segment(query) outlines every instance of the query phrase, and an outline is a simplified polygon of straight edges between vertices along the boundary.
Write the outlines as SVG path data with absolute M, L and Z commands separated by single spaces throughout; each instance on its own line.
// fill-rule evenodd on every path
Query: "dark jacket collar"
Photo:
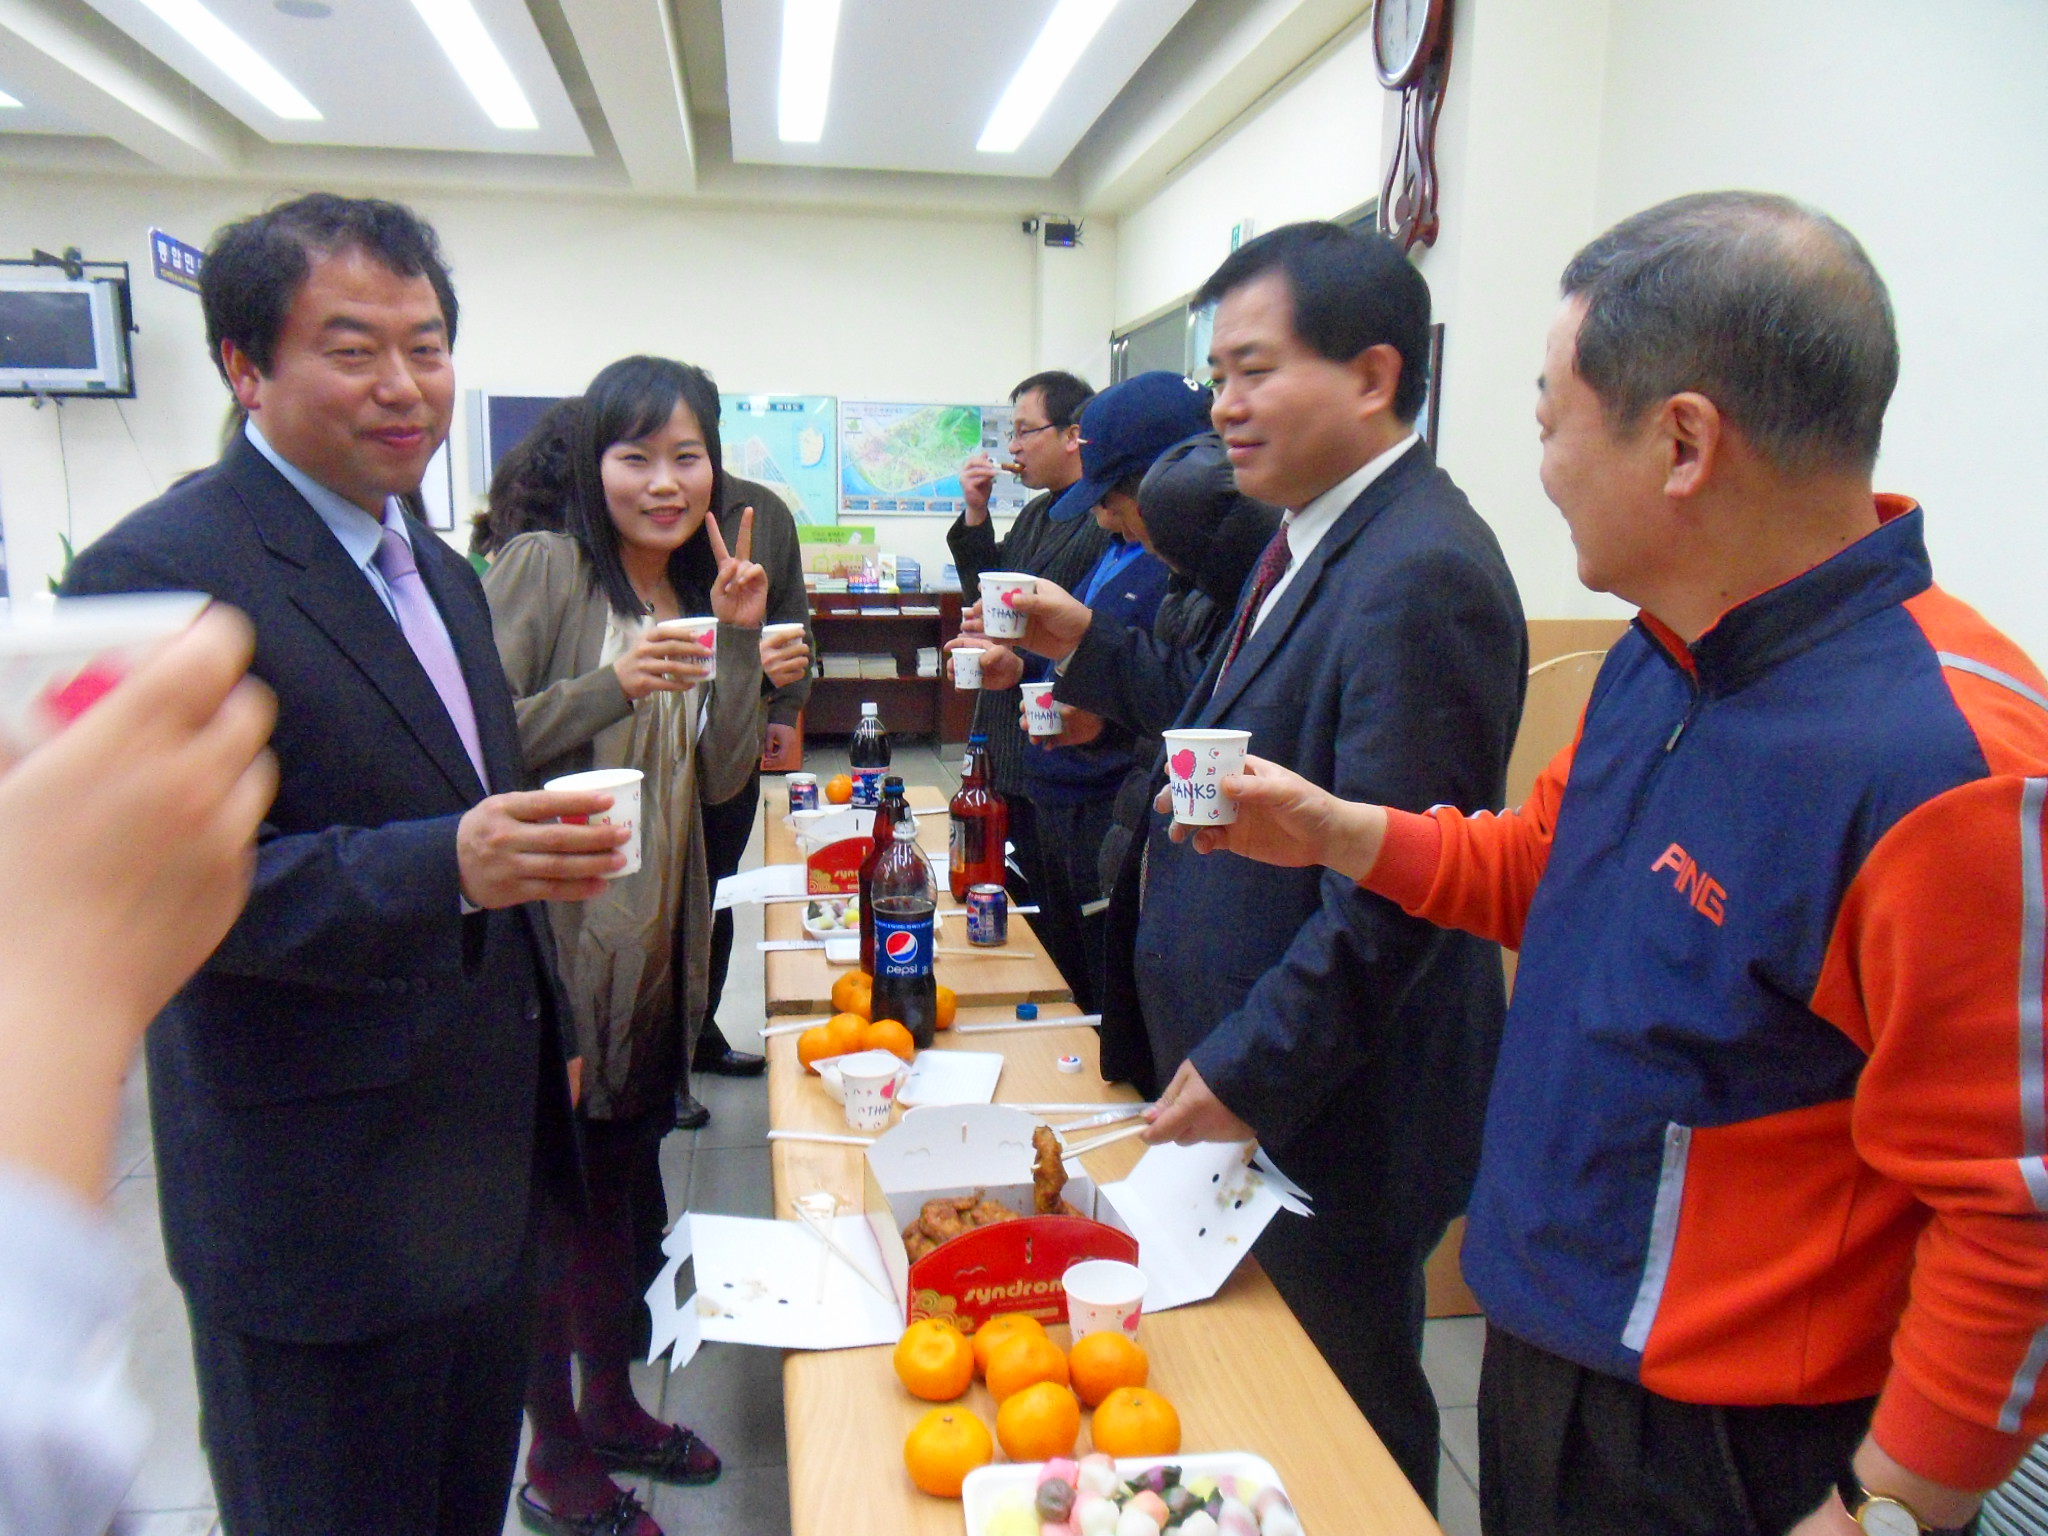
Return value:
M 1924 516 L 1917 504 L 1897 496 L 1879 496 L 1880 526 L 1817 566 L 1726 611 L 1690 647 L 1646 610 L 1634 623 L 1670 661 L 1693 674 L 1704 691 L 1730 693 L 1769 670 L 1800 655 L 1876 613 L 1907 601 L 1932 586 L 1931 564 L 1924 543 Z

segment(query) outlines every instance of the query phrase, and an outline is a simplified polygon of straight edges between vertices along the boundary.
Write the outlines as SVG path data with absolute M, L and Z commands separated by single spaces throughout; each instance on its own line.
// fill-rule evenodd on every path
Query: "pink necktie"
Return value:
M 413 551 L 404 536 L 388 524 L 383 530 L 373 562 L 391 590 L 400 628 L 437 692 L 480 779 L 488 791 L 489 785 L 469 691 L 450 639 L 418 571 Z
M 1288 522 L 1284 519 L 1260 556 L 1245 604 L 1240 613 L 1224 660 L 1218 672 L 1219 683 L 1251 632 L 1259 612 L 1267 597 L 1291 564 L 1291 548 L 1288 542 Z

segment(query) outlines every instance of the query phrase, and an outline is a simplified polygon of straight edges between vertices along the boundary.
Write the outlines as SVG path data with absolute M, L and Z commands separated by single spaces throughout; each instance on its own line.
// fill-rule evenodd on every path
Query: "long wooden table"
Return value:
M 1151 1363 L 1151 1384 L 1171 1399 L 1181 1415 L 1184 1451 L 1250 1450 L 1267 1458 L 1279 1472 L 1311 1536 L 1427 1536 L 1440 1530 L 1254 1260 L 1247 1258 L 1212 1301 L 1145 1318 L 1140 1336 Z M 887 1347 L 824 1352 L 792 1352 L 785 1361 L 785 1406 L 793 1531 L 805 1536 L 962 1536 L 961 1505 L 917 1492 L 902 1469 L 902 1441 L 928 1405 L 909 1396 L 895 1378 Z M 941 1033 L 938 1048 L 1001 1052 L 1006 1059 L 997 1102 L 1111 1102 L 1132 1099 L 1131 1090 L 1101 1080 L 1095 1029 L 1078 1026 L 981 1034 Z M 858 1147 L 777 1141 L 771 1154 L 777 1214 L 792 1217 L 794 1198 L 825 1190 L 857 1209 L 865 1183 Z M 770 1120 L 776 1128 L 845 1133 L 843 1113 L 799 1064 L 793 1034 L 769 1040 Z M 1085 1164 L 1099 1184 L 1124 1177 L 1144 1149 L 1133 1139 L 1089 1155 Z M 960 1023 L 1014 1019 L 1013 1006 L 968 1006 L 964 996 Z M 965 1403 L 993 1429 L 996 1406 L 977 1382 Z M 1054 1063 L 1065 1052 L 1083 1057 L 1081 1074 L 1061 1074 Z M 771 861 L 782 806 L 769 803 Z M 1074 1016 L 1070 1003 L 1043 1006 L 1044 1018 Z
M 1026 917 L 1010 915 L 1007 945 L 977 955 L 940 953 L 936 961 L 936 978 L 957 993 L 962 1004 L 1065 1001 L 1071 994 Z M 806 1014 L 828 1010 L 832 983 L 847 970 L 827 964 L 822 950 L 770 951 L 765 956 L 767 1009 L 770 1014 Z M 908 786 L 906 795 L 917 817 L 919 846 L 943 862 L 947 852 L 948 822 L 944 794 L 933 785 Z M 764 789 L 765 859 L 768 863 L 792 863 L 801 859 L 792 833 L 785 823 L 787 793 L 777 786 Z M 801 902 L 776 902 L 764 909 L 764 937 L 771 941 L 804 940 Z M 947 949 L 967 949 L 964 918 L 946 916 L 960 910 L 940 881 L 938 944 Z

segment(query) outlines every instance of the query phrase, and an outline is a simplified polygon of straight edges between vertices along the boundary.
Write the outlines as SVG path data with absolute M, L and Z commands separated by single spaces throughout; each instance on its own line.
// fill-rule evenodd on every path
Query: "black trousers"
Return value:
M 1436 1509 L 1440 1428 L 1437 1404 L 1421 1362 L 1426 1300 L 1424 1262 L 1442 1233 L 1417 1233 L 1407 1242 L 1390 1241 L 1385 1235 L 1347 1231 L 1328 1216 L 1303 1219 L 1283 1211 L 1275 1216 L 1254 1247 L 1255 1255 L 1306 1332 L 1427 1506 Z
M 532 1297 L 530 1253 L 510 1282 L 461 1310 L 370 1340 L 330 1345 L 290 1343 L 238 1333 L 192 1308 L 191 1323 L 205 1448 L 226 1536 L 497 1536 L 503 1527 L 519 1440 Z
M 1031 922 L 1083 1012 L 1100 1012 L 1103 982 L 1105 918 L 1100 911 L 1085 916 L 1082 909 L 1102 899 L 1098 858 L 1113 818 L 1114 796 L 1067 804 L 1041 800 L 1033 802 L 1038 869 L 1030 877 L 1039 913 Z
M 1494 1327 L 1487 1329 L 1479 1407 L 1482 1526 L 1489 1536 L 1779 1536 L 1820 1505 L 1869 1427 L 1875 1398 L 1812 1406 L 1725 1407 L 1677 1402 L 1628 1381 L 1584 1368 Z
M 752 833 L 759 804 L 760 773 L 757 768 L 741 792 L 725 802 L 702 805 L 702 813 L 709 881 L 714 890 L 718 881 L 737 873 Z M 716 911 L 712 928 L 707 999 L 701 1026 L 715 1022 L 729 968 L 735 933 L 732 910 Z M 693 1022 L 685 1036 L 694 1042 L 701 1027 Z

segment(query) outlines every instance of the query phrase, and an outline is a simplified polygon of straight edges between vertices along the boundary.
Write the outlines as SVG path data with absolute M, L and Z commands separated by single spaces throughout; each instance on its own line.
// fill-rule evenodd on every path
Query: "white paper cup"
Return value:
M 161 593 L 65 599 L 55 602 L 24 598 L 0 606 L 0 744 L 15 754 L 25 753 L 57 733 L 201 614 L 210 599 L 199 593 Z
M 663 621 L 655 627 L 655 633 L 663 638 L 697 641 L 709 648 L 712 654 L 704 660 L 708 670 L 701 681 L 708 682 L 716 679 L 716 642 L 718 618 L 706 615 Z
M 1022 572 L 986 572 L 980 578 L 982 630 L 991 638 L 1014 639 L 1024 635 L 1027 617 L 1010 603 L 1010 596 L 1019 592 L 1035 592 L 1037 578 Z
M 1087 1260 L 1069 1267 L 1063 1275 L 1071 1337 L 1074 1341 L 1094 1332 L 1120 1332 L 1134 1343 L 1137 1338 L 1147 1281 L 1143 1272 L 1136 1265 L 1110 1260 Z
M 763 627 L 762 634 L 765 639 L 773 641 L 780 640 L 793 636 L 803 636 L 807 634 L 807 625 L 798 622 L 768 624 Z
M 981 686 L 981 672 L 983 649 L 976 647 L 961 647 L 950 652 L 955 686 L 958 690 L 978 690 Z
M 638 873 L 642 864 L 641 799 L 643 772 L 636 769 L 602 769 L 564 776 L 546 782 L 542 788 L 551 792 L 604 792 L 614 797 L 610 810 L 589 817 L 575 816 L 561 818 L 570 824 L 625 825 L 630 833 L 629 841 L 619 850 L 626 855 L 626 865 L 606 878 L 617 879 Z
M 1251 735 L 1245 730 L 1188 728 L 1167 730 L 1163 734 L 1167 755 L 1168 781 L 1176 823 L 1200 826 L 1230 824 L 1237 819 L 1237 803 L 1224 798 L 1219 787 L 1224 776 L 1241 770 Z
M 887 1125 L 894 1105 L 896 1090 L 908 1066 L 888 1052 L 868 1051 L 838 1059 L 837 1074 L 842 1085 L 845 1116 L 849 1128 L 858 1131 L 878 1130 Z
M 1032 737 L 1050 737 L 1059 735 L 1062 729 L 1060 712 L 1054 698 L 1054 689 L 1051 683 L 1025 685 L 1023 692 L 1028 731 Z

